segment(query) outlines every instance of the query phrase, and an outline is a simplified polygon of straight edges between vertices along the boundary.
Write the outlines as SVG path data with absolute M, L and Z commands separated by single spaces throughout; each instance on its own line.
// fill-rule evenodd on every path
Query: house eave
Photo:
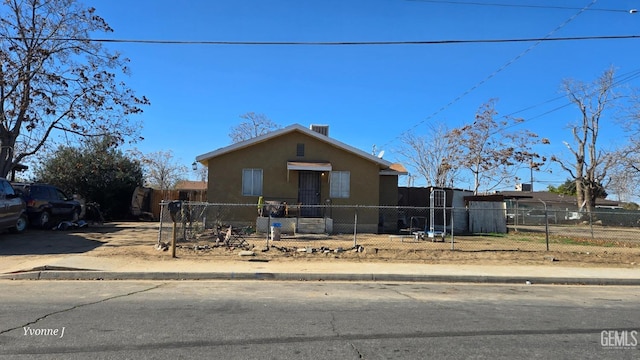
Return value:
M 379 175 L 384 176 L 392 176 L 396 175 L 397 176 L 404 175 L 408 175 L 408 172 L 403 172 L 392 170 L 384 169 L 386 170 L 381 170 L 379 173 Z

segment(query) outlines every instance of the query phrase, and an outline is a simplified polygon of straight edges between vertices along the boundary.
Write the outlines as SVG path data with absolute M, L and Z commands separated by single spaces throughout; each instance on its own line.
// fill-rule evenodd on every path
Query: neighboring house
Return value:
M 328 136 L 328 126 L 313 125 L 309 128 L 295 124 L 251 139 L 230 145 L 196 157 L 196 161 L 208 167 L 208 202 L 227 204 L 257 204 L 261 196 L 265 202 L 286 203 L 290 210 L 289 217 L 322 219 L 327 225 L 327 219 L 331 220 L 331 227 L 323 229 L 328 232 L 353 232 L 353 209 L 342 208 L 338 205 L 396 206 L 398 202 L 398 176 L 408 174 L 403 167 L 338 141 Z M 378 232 L 380 223 L 380 215 L 377 210 L 358 213 L 358 231 Z M 231 221 L 256 222 L 256 207 L 234 207 Z M 384 219 L 383 228 L 397 227 L 397 219 Z
M 538 208 L 543 207 L 545 203 L 548 208 L 553 208 L 558 210 L 573 211 L 578 211 L 579 207 L 575 196 L 555 193 L 544 191 L 501 191 L 495 193 L 503 196 L 509 208 L 510 203 L 517 203 L 519 207 L 527 207 Z M 619 202 L 605 199 L 596 199 L 596 208 L 620 208 Z
M 511 223 L 522 223 L 541 222 L 544 217 L 544 209 L 547 208 L 547 216 L 550 223 L 557 223 L 565 221 L 573 222 L 581 219 L 581 210 L 578 204 L 575 196 L 554 193 L 546 191 L 501 191 L 496 193 L 504 198 L 506 205 L 508 221 Z M 605 199 L 596 199 L 596 211 L 601 211 L 598 209 L 621 209 L 619 202 Z
M 178 191 L 178 199 L 196 202 L 205 202 L 207 199 L 207 182 L 203 181 L 197 181 L 183 180 L 176 183 L 174 190 Z

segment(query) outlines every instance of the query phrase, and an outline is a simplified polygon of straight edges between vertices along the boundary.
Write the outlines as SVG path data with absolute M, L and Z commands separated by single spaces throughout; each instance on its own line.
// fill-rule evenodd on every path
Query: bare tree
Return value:
M 635 194 L 637 194 L 640 189 L 639 174 L 631 169 L 625 160 L 629 160 L 631 159 L 620 158 L 621 161 L 616 162 L 616 165 L 611 167 L 608 171 L 609 177 L 607 184 L 607 187 L 611 189 L 617 196 L 618 201 L 623 202 L 630 202 Z
M 619 201 L 628 202 L 636 200 L 637 194 L 640 193 L 640 94 L 632 93 L 630 97 L 631 103 L 624 111 L 621 126 L 626 131 L 629 136 L 629 142 L 624 147 L 617 149 L 611 157 L 614 161 L 614 165 L 608 170 L 609 178 L 608 186 L 617 194 Z
M 232 128 L 229 135 L 233 143 L 237 143 L 246 140 L 259 136 L 280 128 L 280 126 L 269 119 L 263 114 L 257 114 L 253 112 L 249 112 L 240 116 L 244 121 Z
M 397 152 L 404 158 L 408 166 L 425 179 L 427 185 L 431 186 L 442 187 L 451 186 L 456 179 L 458 169 L 451 166 L 451 162 L 457 149 L 456 147 L 455 138 L 448 136 L 449 131 L 444 123 L 429 124 L 426 135 L 416 135 L 412 133 L 408 133 L 404 134 L 402 139 L 403 145 Z
M 621 159 L 623 163 L 640 183 L 640 91 L 636 87 L 630 95 L 631 104 L 628 108 L 628 112 L 624 116 L 623 127 L 629 135 L 630 142 L 626 148 L 616 158 Z
M 164 192 L 173 188 L 178 181 L 186 177 L 185 175 L 188 171 L 186 166 L 179 164 L 174 158 L 173 152 L 171 150 L 165 151 L 160 150 L 152 153 L 139 155 L 144 171 L 145 179 L 148 186 L 158 189 Z
M 136 97 L 132 90 L 117 79 L 119 75 L 128 74 L 127 59 L 102 47 L 101 43 L 91 41 L 91 35 L 101 32 L 113 32 L 106 21 L 96 14 L 95 9 L 85 7 L 75 0 L 5 0 L 0 3 L 0 108 L 0 176 L 6 176 L 14 165 L 42 149 L 53 135 L 64 133 L 66 138 L 109 136 L 116 144 L 135 136 L 139 130 L 139 124 L 129 122 L 129 116 L 141 112 L 140 106 L 150 103 L 145 97 Z
M 580 112 L 581 117 L 577 124 L 571 126 L 573 138 L 573 145 L 565 141 L 566 146 L 572 156 L 568 159 L 555 156 L 551 159 L 560 165 L 563 170 L 567 171 L 576 184 L 576 192 L 578 207 L 584 207 L 590 213 L 595 206 L 597 195 L 597 189 L 605 179 L 609 170 L 614 166 L 616 161 L 612 151 L 605 151 L 599 146 L 598 141 L 601 120 L 606 109 L 615 106 L 616 102 L 620 100 L 620 95 L 615 92 L 614 71 L 611 67 L 592 83 L 588 83 L 572 80 L 563 81 L 563 88 L 571 102 L 576 105 Z
M 507 131 L 512 127 L 523 121 L 522 119 L 503 118 L 499 121 L 495 119 L 498 113 L 495 109 L 496 99 L 491 99 L 480 107 L 473 123 L 453 130 L 447 135 L 459 146 L 451 166 L 457 166 L 469 170 L 474 178 L 474 194 L 477 194 L 482 185 L 488 191 L 513 178 L 519 164 L 527 163 L 537 171 L 545 159 L 531 150 L 533 145 L 539 143 L 548 143 L 547 139 L 538 140 L 538 135 L 527 130 Z
M 200 166 L 194 171 L 198 179 L 203 182 L 207 182 L 208 180 L 208 167 L 204 166 Z

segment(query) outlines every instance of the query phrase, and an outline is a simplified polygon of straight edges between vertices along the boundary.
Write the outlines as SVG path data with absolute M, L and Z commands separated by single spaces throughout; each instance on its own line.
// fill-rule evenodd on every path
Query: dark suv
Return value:
M 25 203 L 16 192 L 10 183 L 5 178 L 0 178 L 0 229 L 8 229 L 12 232 L 17 232 L 15 233 L 23 232 L 27 226 L 27 219 Z
M 13 186 L 19 192 L 26 203 L 27 211 L 31 224 L 41 227 L 45 227 L 53 221 L 78 221 L 81 213 L 81 203 L 68 196 L 58 188 L 52 185 L 35 183 L 14 183 Z

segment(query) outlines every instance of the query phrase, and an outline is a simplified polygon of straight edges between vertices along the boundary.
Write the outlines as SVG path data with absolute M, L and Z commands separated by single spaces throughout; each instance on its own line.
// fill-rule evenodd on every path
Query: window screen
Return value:
M 262 195 L 263 172 L 262 169 L 243 169 L 242 184 L 242 196 L 258 196 Z
M 335 198 L 349 198 L 350 194 L 350 171 L 332 171 L 330 174 L 330 197 Z

